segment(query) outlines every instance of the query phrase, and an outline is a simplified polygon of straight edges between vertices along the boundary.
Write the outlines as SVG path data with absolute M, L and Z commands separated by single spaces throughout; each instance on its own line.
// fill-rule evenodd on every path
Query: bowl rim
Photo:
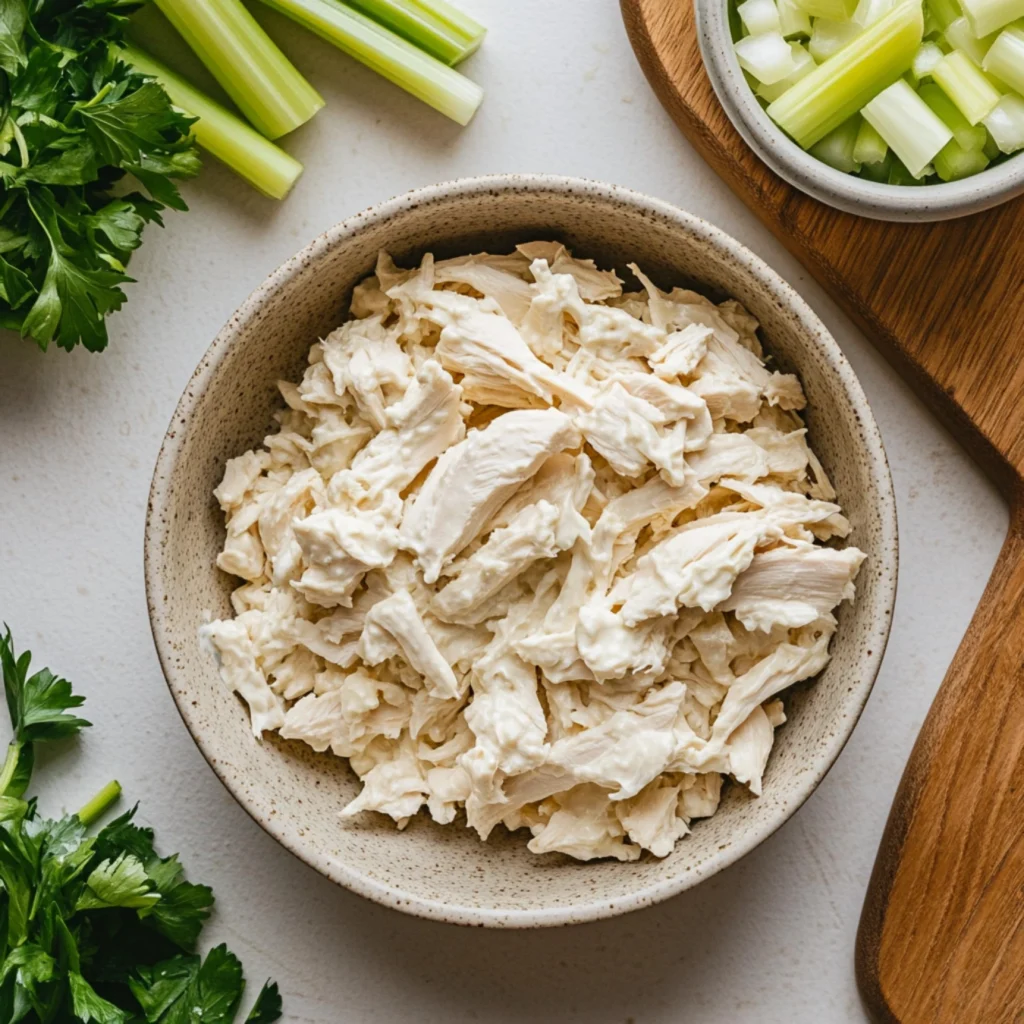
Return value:
M 877 677 L 888 640 L 896 591 L 898 560 L 896 506 L 890 470 L 880 433 L 858 378 L 830 333 L 803 298 L 758 256 L 717 227 L 666 202 L 620 186 L 580 178 L 535 174 L 500 174 L 451 180 L 406 192 L 371 207 L 331 227 L 267 277 L 231 317 L 204 354 L 176 406 L 155 465 L 147 509 L 144 548 L 145 583 L 151 628 L 160 665 L 180 716 L 204 758 L 240 806 L 268 833 L 299 859 L 329 879 L 372 901 L 419 917 L 455 924 L 504 928 L 535 928 L 600 920 L 664 901 L 736 862 L 778 830 L 802 806 L 833 765 L 854 730 Z M 726 256 L 744 264 L 819 343 L 826 359 L 857 414 L 865 449 L 865 464 L 880 497 L 879 553 L 885 560 L 876 599 L 879 613 L 846 718 L 824 743 L 818 760 L 806 771 L 775 817 L 677 878 L 659 882 L 614 899 L 532 909 L 483 908 L 421 898 L 363 875 L 325 852 L 309 849 L 303 837 L 275 816 L 263 817 L 224 773 L 190 705 L 172 682 L 177 677 L 172 640 L 162 614 L 165 592 L 162 585 L 168 502 L 174 490 L 174 471 L 187 432 L 179 429 L 213 380 L 238 328 L 252 317 L 300 271 L 370 225 L 377 225 L 418 206 L 480 195 L 523 192 L 584 195 L 619 204 L 697 236 Z
M 716 96 L 742 138 L 771 169 L 790 184 L 818 200 L 842 211 L 874 219 L 898 222 L 932 222 L 966 216 L 992 208 L 1024 193 L 1024 152 L 1015 154 L 999 165 L 959 181 L 915 187 L 872 182 L 836 170 L 801 149 L 768 116 L 745 79 L 733 47 L 726 0 L 693 0 L 698 41 L 704 64 Z

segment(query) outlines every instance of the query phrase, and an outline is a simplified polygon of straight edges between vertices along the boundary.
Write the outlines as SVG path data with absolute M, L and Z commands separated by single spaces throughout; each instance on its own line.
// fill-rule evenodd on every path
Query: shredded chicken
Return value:
M 498 825 L 531 831 L 530 852 L 624 861 L 667 856 L 696 820 L 716 812 L 725 778 L 760 796 L 776 730 L 786 722 L 780 693 L 824 669 L 840 603 L 853 600 L 863 552 L 837 543 L 851 532 L 798 413 L 806 405 L 798 378 L 766 366 L 754 319 L 734 301 L 718 305 L 684 288 L 663 291 L 633 266 L 640 288 L 626 293 L 619 277 L 551 242 L 534 242 L 505 255 L 480 254 L 399 269 L 386 255 L 353 293 L 350 320 L 313 347 L 302 382 L 280 384 L 286 407 L 263 447 L 230 460 L 215 494 L 228 526 L 218 567 L 243 581 L 231 597 L 235 617 L 202 628 L 225 683 L 247 703 L 254 735 L 270 731 L 348 760 L 363 786 L 342 816 L 374 810 L 403 825 L 421 810 L 443 825 L 462 820 L 485 840 Z

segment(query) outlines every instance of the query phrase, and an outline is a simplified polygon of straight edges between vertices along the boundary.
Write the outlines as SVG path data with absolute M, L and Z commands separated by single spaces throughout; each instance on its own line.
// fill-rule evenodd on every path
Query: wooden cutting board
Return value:
M 920 1024 L 1024 1024 L 1024 198 L 971 218 L 931 225 L 891 225 L 841 213 L 810 199 L 772 173 L 743 142 L 714 96 L 699 54 L 691 0 L 620 0 L 626 27 L 639 61 L 662 103 L 697 150 L 819 281 L 988 470 L 1012 503 L 1011 529 L 991 581 L 917 741 L 898 791 L 875 864 L 858 934 L 856 970 L 865 1003 L 876 1020 Z

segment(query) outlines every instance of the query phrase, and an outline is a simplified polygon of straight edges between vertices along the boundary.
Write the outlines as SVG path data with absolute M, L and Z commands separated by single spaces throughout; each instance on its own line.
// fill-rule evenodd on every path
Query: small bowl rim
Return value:
M 919 186 L 901 186 L 872 182 L 836 170 L 801 149 L 768 116 L 745 79 L 733 49 L 726 0 L 693 0 L 698 41 L 704 64 L 716 96 L 741 137 L 772 170 L 790 184 L 818 200 L 840 210 L 873 219 L 897 222 L 932 222 L 962 217 L 988 210 L 1024 193 L 1024 150 L 998 165 L 959 181 Z
M 859 381 L 834 338 L 803 298 L 777 272 L 743 244 L 710 223 L 671 204 L 618 185 L 573 177 L 539 174 L 496 174 L 445 181 L 398 195 L 355 214 L 327 230 L 270 274 L 229 319 L 202 357 L 179 399 L 157 457 L 148 501 L 144 543 L 145 584 L 151 629 L 162 672 L 181 718 L 198 749 L 233 798 L 261 828 L 304 863 L 332 881 L 374 902 L 426 919 L 461 925 L 516 929 L 558 926 L 602 920 L 667 900 L 735 863 L 781 828 L 809 798 L 836 761 L 856 727 L 879 672 L 889 637 L 896 594 L 899 559 L 896 505 L 890 469 L 879 429 Z M 848 714 L 832 735 L 825 737 L 817 759 L 800 778 L 776 816 L 682 876 L 646 886 L 621 897 L 585 903 L 529 909 L 484 908 L 422 898 L 370 878 L 327 853 L 307 847 L 302 834 L 293 831 L 275 817 L 262 818 L 241 789 L 232 782 L 209 747 L 208 736 L 174 682 L 177 675 L 173 644 L 162 615 L 165 594 L 161 580 L 168 521 L 166 512 L 174 487 L 174 469 L 188 431 L 179 429 L 212 382 L 241 324 L 259 315 L 262 306 L 310 263 L 322 258 L 358 232 L 421 205 L 489 193 L 525 191 L 556 194 L 582 194 L 617 203 L 697 235 L 725 256 L 741 261 L 820 344 L 822 353 L 854 408 L 865 447 L 865 464 L 880 498 L 878 551 L 884 558 L 877 596 L 878 621 L 874 624 L 870 652 L 865 656 Z

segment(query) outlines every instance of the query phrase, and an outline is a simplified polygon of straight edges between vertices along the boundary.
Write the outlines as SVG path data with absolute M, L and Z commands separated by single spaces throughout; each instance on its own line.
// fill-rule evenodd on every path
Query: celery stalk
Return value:
M 850 117 L 910 68 L 923 37 L 923 12 L 920 3 L 905 2 L 870 27 L 838 53 L 798 82 L 768 107 L 768 114 L 804 148 L 808 148 Z
M 1002 32 L 995 40 L 984 58 L 983 67 L 986 72 L 996 76 L 1017 93 L 1024 95 L 1024 29 L 1013 27 Z
M 861 164 L 855 157 L 855 149 L 861 120 L 859 115 L 851 118 L 828 134 L 811 148 L 810 153 L 823 162 L 836 169 L 845 173 L 855 173 L 860 170 Z
M 759 82 L 755 90 L 758 96 L 770 103 L 780 96 L 797 81 L 811 72 L 816 66 L 814 61 L 809 52 L 798 43 L 790 41 L 789 45 L 795 68 L 793 72 L 781 81 L 768 85 Z
M 922 44 L 915 57 L 911 69 L 913 77 L 918 81 L 931 76 L 933 69 L 944 57 L 944 52 L 937 44 L 927 41 Z
M 994 40 L 995 36 L 980 38 L 976 36 L 965 16 L 957 19 L 948 26 L 944 34 L 948 50 L 962 50 L 976 66 L 981 67 L 989 48 Z
M 752 75 L 759 83 L 770 86 L 785 79 L 797 70 L 791 52 L 791 44 L 784 39 L 779 31 L 753 36 L 746 36 L 734 44 L 734 49 L 741 68 Z
M 239 0 L 155 0 L 156 4 L 199 57 L 253 125 L 268 138 L 274 139 L 288 133 L 307 121 L 324 105 L 324 101 L 281 52 Z
M 443 62 L 453 67 L 476 51 L 482 42 L 486 31 L 479 23 L 443 0 L 346 0 L 349 4 Z
M 1024 0 L 961 0 L 964 11 L 977 37 L 983 37 L 995 32 L 1019 18 L 1024 17 Z
M 933 79 L 954 103 L 971 125 L 976 125 L 989 115 L 999 101 L 1001 95 L 962 51 L 954 50 L 935 66 L 932 72 Z
M 852 17 L 857 6 L 858 0 L 795 0 L 798 6 L 813 17 L 819 17 L 837 21 L 847 20 Z
M 859 127 L 852 154 L 854 162 L 859 165 L 872 164 L 882 164 L 888 154 L 888 145 L 874 127 L 866 120 L 860 119 Z
M 198 119 L 192 126 L 192 132 L 198 144 L 227 165 L 265 195 L 280 199 L 288 193 L 304 169 L 300 163 L 221 105 L 210 99 L 184 79 L 134 46 L 127 45 L 120 51 L 123 58 L 144 74 L 155 78 L 168 94 L 173 104 Z
M 855 21 L 833 21 L 819 17 L 814 23 L 812 34 L 808 44 L 808 50 L 815 61 L 821 63 L 833 56 L 855 39 L 864 29 Z
M 935 158 L 934 163 L 936 172 L 941 180 L 947 182 L 959 180 L 981 172 L 989 165 L 990 161 L 987 155 L 981 150 L 967 150 L 961 147 L 955 139 L 947 144 Z
M 914 91 L 905 80 L 900 79 L 881 93 L 863 108 L 862 114 L 891 148 L 914 177 L 922 177 L 925 169 L 936 156 L 953 138 L 953 133 Z
M 919 95 L 932 110 L 951 130 L 958 145 L 965 150 L 983 150 L 988 135 L 982 125 L 972 126 L 940 87 L 932 83 L 925 83 L 919 90 Z
M 737 12 L 748 35 L 759 35 L 765 33 L 781 32 L 781 24 L 779 11 L 774 0 L 745 0 L 737 6 Z
M 942 30 L 946 29 L 949 25 L 962 16 L 962 8 L 957 0 L 926 0 L 926 7 Z
M 482 89 L 467 78 L 366 16 L 334 0 L 262 0 L 266 5 L 301 24 L 411 94 L 462 125 L 470 121 L 483 98 Z
M 796 36 L 810 36 L 812 29 L 809 15 L 792 0 L 777 0 L 776 6 L 779 15 L 781 31 L 785 38 L 790 39 Z
M 1004 153 L 1012 153 L 1024 149 L 1024 99 L 1014 94 L 1006 94 L 984 121 L 998 150 Z

